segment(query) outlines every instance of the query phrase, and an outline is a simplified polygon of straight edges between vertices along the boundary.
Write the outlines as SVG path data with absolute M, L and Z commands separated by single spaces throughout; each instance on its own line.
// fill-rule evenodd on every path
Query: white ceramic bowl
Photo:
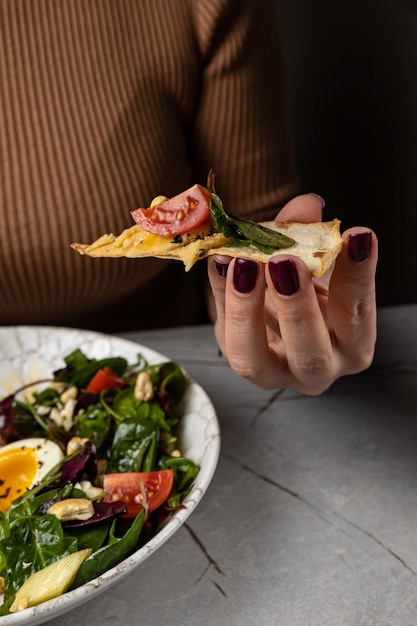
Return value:
M 218 420 L 213 405 L 203 389 L 187 375 L 189 383 L 185 399 L 185 412 L 181 422 L 180 445 L 183 455 L 193 460 L 201 468 L 191 491 L 184 501 L 185 507 L 175 512 L 164 524 L 153 538 L 122 562 L 99 577 L 74 590 L 34 607 L 0 618 L 0 626 L 36 625 L 57 617 L 90 600 L 130 573 L 172 536 L 192 513 L 207 489 L 216 469 L 220 448 L 220 436 Z M 165 356 L 137 343 L 104 334 L 68 328 L 35 326 L 15 326 L 11 327 L 0 327 L 0 398 L 12 392 L 20 386 L 50 376 L 53 371 L 64 366 L 63 358 L 78 347 L 89 357 L 100 358 L 108 356 L 123 356 L 132 364 L 140 352 L 152 365 L 169 359 Z

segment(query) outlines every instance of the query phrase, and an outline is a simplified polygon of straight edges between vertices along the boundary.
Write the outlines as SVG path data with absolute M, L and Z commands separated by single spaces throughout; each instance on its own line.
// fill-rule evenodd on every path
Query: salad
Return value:
M 64 366 L 53 373 L 51 379 L 38 381 L 17 390 L 0 401 L 0 579 L 3 603 L 0 607 L 0 615 L 13 613 L 45 601 L 92 580 L 119 563 L 151 537 L 171 512 L 183 506 L 183 498 L 191 489 L 200 467 L 180 453 L 175 429 L 181 419 L 187 380 L 178 364 L 170 361 L 150 366 L 140 354 L 136 363 L 130 364 L 122 357 L 90 359 L 79 348 L 64 357 Z

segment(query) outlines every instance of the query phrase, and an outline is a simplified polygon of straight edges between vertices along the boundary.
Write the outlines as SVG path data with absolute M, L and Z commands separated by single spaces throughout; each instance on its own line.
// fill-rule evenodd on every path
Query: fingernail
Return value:
M 230 261 L 224 263 L 216 260 L 214 260 L 214 267 L 217 274 L 221 277 L 226 277 L 227 275 L 228 268 Z
M 237 258 L 234 265 L 233 284 L 236 290 L 241 293 L 248 293 L 253 290 L 256 282 L 258 265 L 255 261 L 239 258 Z
M 372 238 L 371 231 L 360 233 L 352 233 L 349 238 L 348 245 L 348 251 L 351 259 L 356 262 L 362 262 L 366 260 L 370 254 Z
M 274 286 L 277 292 L 283 295 L 289 296 L 297 292 L 299 288 L 299 282 L 297 270 L 294 261 L 291 259 L 287 259 L 283 260 L 272 260 L 268 263 L 270 275 Z
M 319 199 L 321 202 L 322 206 L 322 210 L 324 209 L 325 205 L 325 201 L 319 194 L 312 192 L 310 192 L 310 195 L 312 195 Z

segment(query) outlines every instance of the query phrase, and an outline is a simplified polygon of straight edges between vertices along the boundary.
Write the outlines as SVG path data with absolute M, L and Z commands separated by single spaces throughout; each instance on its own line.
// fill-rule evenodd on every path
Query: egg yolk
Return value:
M 32 448 L 16 448 L 0 454 L 0 511 L 6 512 L 12 501 L 22 495 L 33 484 L 38 468 L 38 461 Z

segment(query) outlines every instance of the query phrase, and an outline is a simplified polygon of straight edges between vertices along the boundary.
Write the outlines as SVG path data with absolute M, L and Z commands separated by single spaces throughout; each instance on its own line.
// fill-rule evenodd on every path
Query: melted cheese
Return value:
M 90 245 L 73 243 L 71 247 L 80 253 L 95 257 L 127 257 L 136 258 L 152 256 L 158 258 L 183 260 L 187 272 L 196 261 L 207 255 L 208 250 L 224 245 L 229 241 L 222 233 L 212 233 L 212 225 L 206 224 L 184 235 L 166 237 L 148 232 L 136 225 L 124 230 L 120 235 L 108 234 L 102 236 Z

